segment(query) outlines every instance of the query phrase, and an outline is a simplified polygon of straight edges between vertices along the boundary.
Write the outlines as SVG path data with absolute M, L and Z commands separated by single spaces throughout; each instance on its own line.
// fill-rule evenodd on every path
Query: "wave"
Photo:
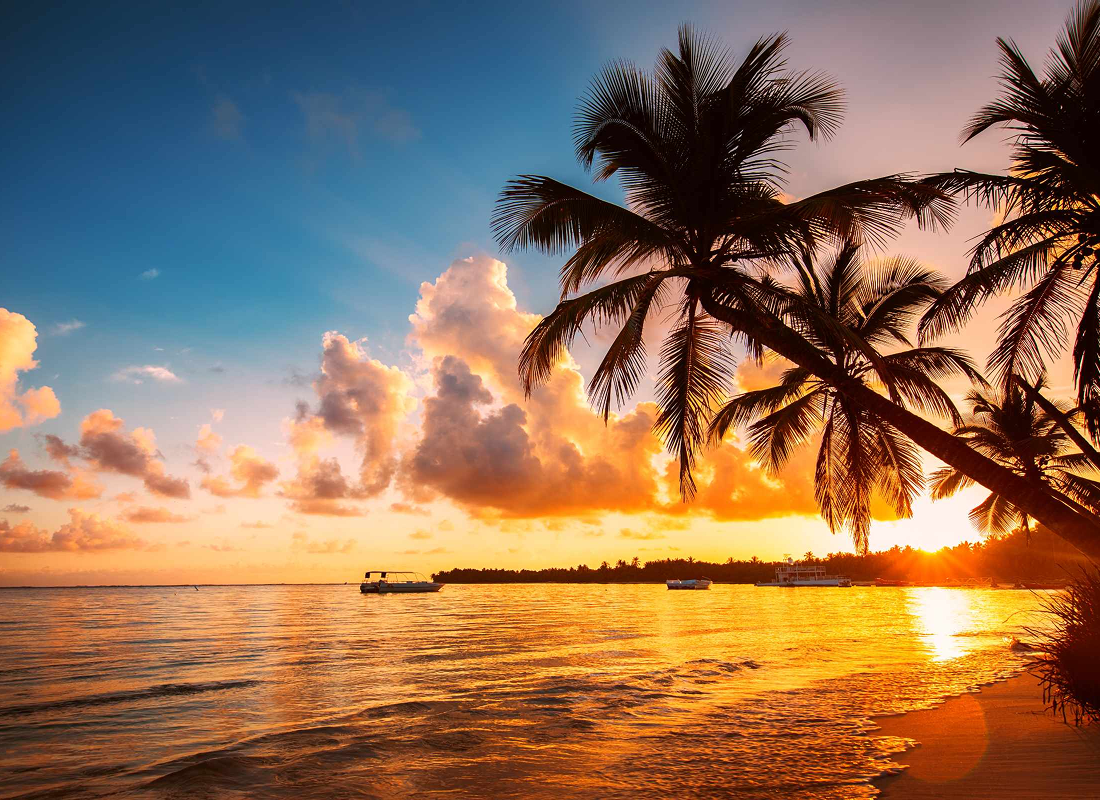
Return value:
M 0 708 L 0 717 L 26 715 L 94 706 L 132 702 L 139 700 L 222 691 L 250 687 L 261 683 L 256 680 L 224 681 L 163 684 L 141 689 L 112 693 L 90 695 L 49 702 L 26 704 Z

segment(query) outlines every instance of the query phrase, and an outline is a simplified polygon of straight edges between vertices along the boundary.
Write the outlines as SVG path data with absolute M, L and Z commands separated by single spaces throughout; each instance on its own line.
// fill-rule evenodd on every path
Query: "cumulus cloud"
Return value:
M 153 365 L 134 365 L 125 367 L 115 372 L 112 376 L 112 380 L 136 384 L 143 384 L 147 379 L 162 383 L 180 383 L 184 381 L 166 367 Z
M 815 449 L 809 445 L 795 453 L 779 478 L 773 478 L 753 459 L 748 451 L 732 441 L 727 441 L 721 447 L 708 451 L 698 470 L 696 498 L 691 504 L 671 503 L 666 510 L 671 514 L 706 514 L 717 520 L 730 521 L 750 521 L 797 515 L 813 516 L 818 513 L 813 487 Z M 673 492 L 678 483 L 678 466 L 669 463 L 664 476 L 666 484 Z
M 94 499 L 101 495 L 103 489 L 80 470 L 71 469 L 67 472 L 46 469 L 40 470 L 30 469 L 22 460 L 17 450 L 12 449 L 7 458 L 0 465 L 0 481 L 6 488 L 30 491 L 42 497 L 55 500 L 68 499 Z
M 28 512 L 31 510 L 29 506 L 12 503 L 4 507 L 0 511 L 7 513 L 23 514 Z
M 211 424 L 207 423 L 200 426 L 195 445 L 197 457 L 194 463 L 202 472 L 209 474 L 212 470 L 209 458 L 217 454 L 223 441 L 221 436 L 213 430 Z
M 47 454 L 56 461 L 69 465 L 71 457 L 79 457 L 80 453 L 78 447 L 66 445 L 60 437 L 52 434 L 46 434 L 41 439 L 44 443 Z
M 152 429 L 138 427 L 128 433 L 124 429 L 124 421 L 116 416 L 108 409 L 100 409 L 86 416 L 81 424 L 79 446 L 68 445 L 58 437 L 50 435 L 44 437 L 47 452 L 58 461 L 69 465 L 71 459 L 78 457 L 86 461 L 90 469 L 99 472 L 116 473 L 142 479 L 146 488 L 152 493 L 171 498 L 185 499 L 190 497 L 190 488 L 186 479 L 170 477 L 165 471 Z
M 128 522 L 140 524 L 145 523 L 183 523 L 191 521 L 195 518 L 173 513 L 169 509 L 162 507 L 134 507 L 123 512 L 122 518 Z
M 291 549 L 298 552 L 305 552 L 315 554 L 348 553 L 356 547 L 356 541 L 350 538 L 342 541 L 336 538 L 324 540 L 314 540 L 302 531 L 292 534 Z
M 117 549 L 138 549 L 146 546 L 144 541 L 132 535 L 129 530 L 115 522 L 84 511 L 78 508 L 69 509 L 70 521 L 51 534 L 26 521 L 12 527 L 6 520 L 0 520 L 0 551 L 32 553 L 74 551 L 97 551 Z
M 740 392 L 755 391 L 773 387 L 780 383 L 783 373 L 794 365 L 783 358 L 768 359 L 762 365 L 749 358 L 744 358 L 739 362 L 735 378 L 736 390 Z
M 244 522 L 240 523 L 240 527 L 244 529 L 269 529 L 274 527 L 274 525 L 261 521 L 256 521 L 254 522 Z
M 200 451 L 209 454 L 215 453 L 219 450 L 222 443 L 222 437 L 212 429 L 211 425 L 208 423 L 202 425 L 199 430 L 196 443 L 196 448 Z
M 421 529 L 409 534 L 409 538 L 419 540 L 427 540 L 433 538 L 433 534 L 425 530 Z
M 278 478 L 279 471 L 275 464 L 263 458 L 251 446 L 239 445 L 230 454 L 230 466 L 229 479 L 219 476 L 209 476 L 202 479 L 201 487 L 218 497 L 236 497 L 257 498 L 262 496 L 264 486 Z
M 149 281 L 153 280 L 160 276 L 160 270 L 156 268 L 152 268 L 142 272 L 139 276 L 139 280 Z
M 361 344 L 335 332 L 328 332 L 323 336 L 321 371 L 311 384 L 319 400 L 315 408 L 300 402 L 295 419 L 287 421 L 288 439 L 299 463 L 296 478 L 283 484 L 282 494 L 292 500 L 292 507 L 302 513 L 351 516 L 362 512 L 340 500 L 360 500 L 375 497 L 388 487 L 397 469 L 396 439 L 400 423 L 415 407 L 412 381 L 398 368 L 388 366 L 368 355 Z M 323 459 L 318 453 L 337 437 L 353 440 L 361 458 L 358 477 L 348 478 L 335 458 Z
M 37 347 L 37 329 L 25 316 L 0 307 L 0 433 L 18 427 L 34 425 L 60 415 L 60 404 L 52 388 L 46 386 L 19 392 L 20 373 L 35 369 L 39 364 L 32 356 Z
M 75 331 L 87 326 L 82 320 L 74 319 L 64 322 L 60 322 L 53 325 L 50 329 L 50 333 L 55 336 L 65 336 Z
M 607 426 L 588 404 L 580 368 L 566 355 L 549 381 L 525 400 L 515 365 L 524 339 L 540 318 L 521 310 L 507 282 L 507 267 L 501 262 L 485 256 L 457 260 L 433 283 L 422 283 L 410 339 L 433 363 L 431 374 L 436 393 L 425 400 L 420 440 L 402 463 L 401 485 L 411 499 L 420 501 L 441 495 L 464 506 L 474 515 L 526 518 L 613 511 L 670 514 L 703 513 L 718 519 L 753 519 L 815 513 L 811 474 L 804 469 L 782 483 L 768 478 L 744 449 L 729 445 L 706 455 L 699 471 L 700 496 L 691 506 L 678 503 L 677 475 L 651 430 L 657 411 L 655 404 L 642 402 L 627 414 L 612 415 Z M 783 367 L 778 363 L 741 375 L 742 385 L 768 380 Z
M 630 512 L 651 509 L 658 502 L 659 474 L 653 463 L 660 445 L 650 432 L 655 411 L 651 404 L 641 404 L 628 414 L 612 417 L 608 425 L 587 406 L 580 371 L 570 359 L 560 364 L 550 384 L 540 388 L 525 402 L 516 374 L 516 360 L 523 340 L 539 318 L 518 309 L 515 297 L 507 285 L 507 266 L 494 259 L 482 257 L 458 260 L 433 283 L 422 284 L 410 339 L 433 361 L 432 376 L 435 394 L 425 400 L 420 440 L 402 464 L 402 486 L 412 499 L 423 500 L 440 494 L 467 507 L 472 513 L 516 517 L 562 515 L 601 510 Z

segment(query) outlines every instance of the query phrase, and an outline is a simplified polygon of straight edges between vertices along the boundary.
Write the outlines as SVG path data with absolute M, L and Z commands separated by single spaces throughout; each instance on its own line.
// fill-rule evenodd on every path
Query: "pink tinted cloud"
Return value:
M 0 520 L 0 551 L 30 553 L 95 551 L 145 548 L 145 542 L 131 534 L 128 529 L 118 523 L 86 512 L 78 508 L 69 509 L 70 521 L 51 534 L 26 521 L 12 526 L 5 520 Z
M 60 404 L 52 388 L 46 386 L 19 392 L 20 373 L 36 369 L 39 363 L 32 356 L 37 347 L 37 331 L 35 325 L 22 315 L 0 307 L 0 433 L 14 428 L 33 425 L 57 416 L 60 412 Z

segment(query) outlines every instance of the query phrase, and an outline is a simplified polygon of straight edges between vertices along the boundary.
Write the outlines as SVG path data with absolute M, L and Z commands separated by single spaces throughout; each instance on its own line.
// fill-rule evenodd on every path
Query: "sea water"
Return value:
M 921 708 L 1023 669 L 1025 658 L 1008 641 L 1043 623 L 1036 594 L 1022 591 L 936 588 L 766 588 L 717 584 L 708 591 L 668 592 L 663 585 L 449 585 L 438 594 L 366 596 L 350 585 L 108 588 L 0 590 L 0 797 L 431 797 L 606 798 L 648 796 L 857 798 L 875 796 L 869 779 L 892 768 L 897 742 L 876 737 L 871 717 Z

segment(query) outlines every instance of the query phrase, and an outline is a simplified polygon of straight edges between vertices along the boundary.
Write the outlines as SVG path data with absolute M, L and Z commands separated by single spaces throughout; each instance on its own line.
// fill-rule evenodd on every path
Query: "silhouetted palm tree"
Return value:
M 1100 509 L 1100 484 L 1077 473 L 1083 470 L 1093 471 L 1094 467 L 1087 456 L 1075 450 L 1070 439 L 1057 422 L 1014 382 L 998 397 L 991 397 L 979 391 L 972 391 L 966 399 L 971 411 L 970 418 L 956 427 L 954 433 L 970 446 L 1029 479 L 1046 482 L 1068 497 L 1092 509 Z M 983 502 L 971 510 L 969 516 L 975 527 L 987 534 L 1005 534 L 1021 526 L 1030 534 L 1029 515 L 1009 498 L 992 492 Z M 934 500 L 948 497 L 974 483 L 955 468 L 945 467 L 932 474 L 930 481 Z M 1032 387 L 1038 392 L 1042 387 L 1041 380 Z M 1059 408 L 1060 413 L 1070 415 L 1069 409 Z
M 1079 403 L 1086 411 L 1088 428 L 1095 439 L 1100 432 L 1100 269 L 1096 258 L 1100 244 L 1100 0 L 1087 0 L 1072 12 L 1040 77 L 1011 40 L 999 39 L 1002 95 L 979 111 L 963 132 L 964 143 L 995 126 L 1006 127 L 1014 136 L 1009 174 L 1002 176 L 960 170 L 934 179 L 932 183 L 999 211 L 1004 220 L 984 234 L 972 250 L 968 274 L 932 307 L 921 325 L 922 334 L 935 336 L 963 325 L 984 300 L 1018 287 L 1026 289 L 1002 318 L 999 344 L 989 358 L 990 368 L 1003 378 L 1017 374 L 1033 379 L 1043 372 L 1045 359 L 1062 353 L 1067 343 L 1067 329 L 1077 328 L 1073 350 Z
M 652 75 L 625 62 L 614 62 L 597 75 L 579 108 L 575 129 L 576 156 L 601 181 L 618 175 L 626 194 L 625 208 L 547 177 L 523 174 L 504 187 L 492 223 L 502 250 L 533 247 L 552 254 L 573 251 L 561 269 L 562 301 L 529 335 L 519 359 L 526 391 L 547 380 L 584 323 L 622 326 L 589 384 L 590 398 L 605 416 L 634 391 L 646 368 L 643 326 L 662 308 L 675 308 L 676 321 L 661 347 L 656 430 L 680 462 L 681 492 L 685 499 L 694 495 L 693 464 L 706 436 L 709 416 L 727 395 L 735 365 L 731 344 L 737 340 L 755 357 L 769 348 L 822 379 L 941 459 L 993 490 L 1011 494 L 1054 531 L 1100 555 L 1100 523 L 1068 506 L 1041 484 L 1033 484 L 972 450 L 943 430 L 891 400 L 901 398 L 883 363 L 875 364 L 889 397 L 849 375 L 782 318 L 783 292 L 763 270 L 826 241 L 880 242 L 910 215 L 929 226 L 949 221 L 951 209 L 939 189 L 893 176 L 857 182 L 792 202 L 782 198 L 785 169 L 779 157 L 799 125 L 811 139 L 826 137 L 840 124 L 841 92 L 831 80 L 817 73 L 787 72 L 782 54 L 788 40 L 782 35 L 760 39 L 740 63 L 686 26 L 679 31 L 678 52 L 662 51 Z
M 902 518 L 912 516 L 911 501 L 924 485 L 919 449 L 896 428 L 800 366 L 784 372 L 779 386 L 737 394 L 715 416 L 711 425 L 711 441 L 717 445 L 732 428 L 752 423 L 747 431 L 752 454 L 774 475 L 778 475 L 796 449 L 820 432 L 821 437 L 815 472 L 815 496 L 822 515 L 832 531 L 847 530 L 860 554 L 867 552 L 872 496 L 877 491 Z M 847 243 L 828 263 L 816 265 L 808 253 L 791 263 L 799 279 L 788 306 L 809 323 L 802 326 L 805 337 L 854 380 L 875 382 L 883 365 L 902 403 L 961 423 L 961 419 L 948 395 L 934 381 L 958 373 L 978 381 L 982 380 L 965 355 L 947 347 L 914 348 L 906 338 L 916 317 L 944 290 L 944 280 L 911 260 L 896 258 L 868 266 L 861 262 L 858 247 Z M 897 352 L 879 352 L 888 346 Z M 835 324 L 818 324 L 818 318 Z

